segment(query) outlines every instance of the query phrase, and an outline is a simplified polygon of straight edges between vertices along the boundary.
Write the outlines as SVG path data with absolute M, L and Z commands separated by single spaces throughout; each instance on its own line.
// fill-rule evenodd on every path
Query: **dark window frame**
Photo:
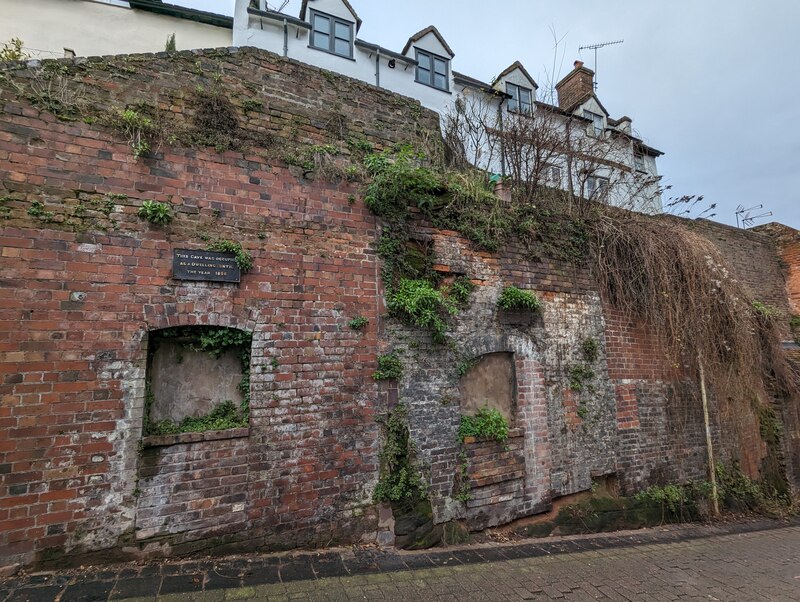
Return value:
M 444 92 L 450 92 L 450 60 L 429 51 L 420 49 L 415 47 L 417 65 L 415 69 L 415 82 L 419 83 Z M 436 74 L 444 78 L 445 87 L 435 85 L 436 79 Z M 428 64 L 429 68 L 425 68 L 420 60 L 421 57 L 427 57 L 429 60 Z M 437 61 L 444 65 L 444 73 L 437 71 L 436 66 Z M 426 79 L 421 78 L 421 72 L 427 73 Z
M 507 107 L 510 112 L 515 112 L 527 115 L 532 115 L 533 111 L 533 89 L 518 85 L 510 82 L 506 82 L 506 92 L 513 97 L 507 101 Z M 528 101 L 523 103 L 522 97 L 523 92 L 528 95 Z M 523 104 L 527 104 L 528 108 L 527 109 L 523 108 Z
M 311 10 L 310 17 L 311 29 L 309 41 L 309 48 L 327 53 L 344 58 L 354 60 L 354 23 L 319 11 Z M 316 26 L 316 22 L 317 18 L 328 20 L 329 25 L 327 33 L 320 32 Z M 345 39 L 336 35 L 336 24 L 347 27 L 349 32 L 349 39 Z M 336 51 L 336 40 L 346 41 L 348 45 L 348 54 L 343 54 Z M 315 44 L 317 35 L 325 35 L 328 39 L 327 47 Z
M 602 114 L 584 109 L 583 112 L 583 117 L 592 121 L 592 136 L 598 138 L 602 137 L 605 131 L 605 118 Z

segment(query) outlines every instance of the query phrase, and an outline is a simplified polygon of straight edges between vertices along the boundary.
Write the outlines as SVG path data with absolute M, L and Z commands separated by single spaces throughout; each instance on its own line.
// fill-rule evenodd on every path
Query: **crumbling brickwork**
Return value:
M 546 510 L 554 498 L 590 489 L 594 479 L 612 475 L 627 489 L 703 476 L 705 469 L 703 430 L 692 386 L 668 383 L 658 346 L 640 325 L 630 324 L 603 303 L 586 269 L 553 260 L 533 260 L 515 243 L 495 254 L 475 251 L 465 239 L 418 221 L 413 236 L 429 244 L 443 275 L 466 275 L 477 285 L 468 308 L 451 321 L 452 346 L 433 345 L 428 334 L 385 317 L 376 242 L 381 226 L 359 197 L 359 186 L 344 179 L 311 178 L 321 165 L 296 154 L 298 145 L 339 144 L 346 153 L 353 140 L 384 147 L 415 135 L 438 136 L 438 118 L 408 99 L 261 51 L 234 49 L 54 62 L 42 72 L 37 66 L 8 68 L 0 85 L 0 218 L 3 227 L 0 270 L 0 567 L 53 560 L 171 555 L 211 550 L 282 549 L 375 539 L 379 520 L 371 495 L 378 478 L 381 429 L 376 418 L 399 400 L 407 405 L 411 436 L 429 486 L 436 524 L 463 518 L 473 530 Z M 252 332 L 250 427 L 143 439 L 149 337 L 154 330 L 207 323 Z M 512 436 L 506 450 L 479 442 L 465 451 L 457 436 L 460 416 L 458 363 L 494 353 L 514 354 L 515 392 Z M 203 249 L 218 238 L 239 242 L 255 261 L 238 285 L 172 279 L 173 249 Z M 240 124 L 224 138 L 198 140 L 196 95 L 212 89 L 230 99 Z M 26 87 L 44 73 L 83 92 L 95 107 L 90 119 L 77 120 Z M 142 103 L 157 110 L 152 119 L 162 131 L 138 160 L 134 155 L 135 137 L 112 126 L 124 109 L 143 111 Z M 510 284 L 537 293 L 544 305 L 537 318 L 520 324 L 497 310 L 497 297 Z M 372 376 L 378 355 L 391 349 L 402 357 L 406 370 L 399 383 L 377 385 Z M 150 224 L 136 215 L 146 199 L 170 203 L 176 218 L 166 226 Z M 761 442 L 747 437 L 727 442 L 720 417 L 713 426 L 716 443 L 759 458 Z M 774 304 L 781 301 L 771 270 L 742 270 Z M 456 499 L 462 451 L 472 463 L 466 473 L 475 494 L 467 504 Z M 767 245 L 749 235 L 736 242 L 774 263 Z M 581 349 L 588 338 L 597 343 L 597 357 L 589 359 Z M 348 327 L 357 315 L 369 319 L 364 331 Z M 747 267 L 747 252 L 736 253 L 736 264 Z M 583 387 L 571 384 L 580 366 Z

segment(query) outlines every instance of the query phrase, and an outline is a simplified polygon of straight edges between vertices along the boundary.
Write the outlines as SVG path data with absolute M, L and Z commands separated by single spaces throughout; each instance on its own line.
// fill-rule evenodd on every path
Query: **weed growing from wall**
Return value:
M 515 310 L 525 310 L 533 312 L 541 309 L 542 305 L 540 300 L 533 294 L 527 291 L 524 291 L 514 286 L 508 286 L 503 289 L 499 298 L 498 297 L 497 305 L 500 309 L 512 311 Z
M 373 501 L 378 502 L 390 503 L 395 507 L 409 510 L 427 498 L 427 489 L 421 475 L 414 462 L 414 448 L 411 442 L 407 419 L 407 409 L 403 404 L 399 404 L 384 421 L 385 441 L 379 456 L 380 460 L 380 478 L 373 495 Z
M 137 213 L 139 217 L 153 224 L 161 226 L 169 224 L 173 218 L 172 211 L 169 203 L 160 202 L 151 200 L 145 200 Z
M 211 251 L 234 254 L 236 262 L 242 273 L 246 273 L 253 269 L 254 263 L 252 256 L 244 250 L 241 244 L 235 241 L 221 239 L 211 243 L 207 246 L 207 250 Z
M 399 357 L 395 354 L 386 354 L 388 355 L 383 355 L 378 358 L 378 369 L 373 375 L 374 380 L 386 380 L 401 379 L 403 372 L 403 364 Z
M 509 432 L 509 426 L 508 422 L 505 418 L 497 409 L 486 406 L 478 411 L 474 416 L 462 415 L 458 433 L 459 439 L 463 442 L 466 437 L 472 437 L 493 440 L 502 443 L 508 440 Z

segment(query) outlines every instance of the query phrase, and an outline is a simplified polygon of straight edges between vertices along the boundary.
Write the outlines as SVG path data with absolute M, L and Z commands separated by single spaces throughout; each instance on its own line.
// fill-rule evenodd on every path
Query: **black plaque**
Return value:
M 173 278 L 180 280 L 225 282 L 236 283 L 240 282 L 241 273 L 234 254 L 217 252 L 180 249 L 174 249 L 173 258 Z

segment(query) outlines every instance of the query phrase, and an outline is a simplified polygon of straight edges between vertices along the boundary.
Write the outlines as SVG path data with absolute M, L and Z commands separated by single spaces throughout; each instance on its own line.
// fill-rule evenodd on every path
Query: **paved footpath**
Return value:
M 608 535 L 539 540 L 534 543 L 474 546 L 417 553 L 402 553 L 363 548 L 278 556 L 247 556 L 232 558 L 117 566 L 25 575 L 0 582 L 0 602 L 38 601 L 87 602 L 96 600 L 177 601 L 213 602 L 232 600 L 393 600 L 404 601 L 609 600 L 632 601 L 709 600 L 735 601 L 800 600 L 800 523 L 754 522 L 722 526 L 685 526 Z

